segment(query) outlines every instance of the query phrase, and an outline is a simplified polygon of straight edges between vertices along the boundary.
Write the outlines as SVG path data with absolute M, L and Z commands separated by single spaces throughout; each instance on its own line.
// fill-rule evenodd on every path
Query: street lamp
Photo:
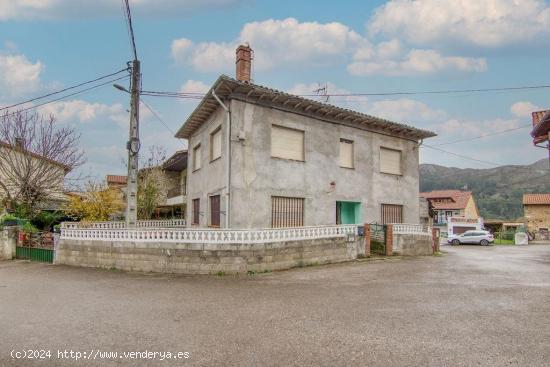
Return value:
M 123 91 L 127 93 L 130 93 L 130 91 L 129 91 L 124 87 L 118 84 L 113 84 L 113 87 L 119 90 Z

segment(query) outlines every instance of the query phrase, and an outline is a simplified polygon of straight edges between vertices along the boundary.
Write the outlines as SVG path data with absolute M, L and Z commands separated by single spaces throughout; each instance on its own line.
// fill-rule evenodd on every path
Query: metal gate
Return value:
M 18 241 L 16 247 L 16 258 L 42 262 L 53 263 L 54 255 L 54 244 L 53 235 L 47 232 L 39 233 L 31 233 L 19 232 Z
M 386 255 L 386 225 L 382 224 L 374 223 L 370 223 L 371 233 L 371 254 L 382 255 Z

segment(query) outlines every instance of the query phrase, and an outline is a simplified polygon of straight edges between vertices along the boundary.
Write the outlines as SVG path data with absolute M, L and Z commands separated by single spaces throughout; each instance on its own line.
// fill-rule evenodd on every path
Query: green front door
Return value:
M 337 224 L 357 224 L 361 223 L 362 219 L 361 207 L 361 203 L 357 202 L 339 201 L 336 202 L 337 208 Z

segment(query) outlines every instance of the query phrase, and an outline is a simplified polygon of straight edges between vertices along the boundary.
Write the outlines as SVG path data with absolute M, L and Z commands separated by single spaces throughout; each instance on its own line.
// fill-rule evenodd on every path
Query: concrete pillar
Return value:
M 392 256 L 393 254 L 393 227 L 391 224 L 387 224 L 389 225 L 386 225 L 386 241 L 385 245 L 386 249 L 386 256 Z
M 370 257 L 371 253 L 371 229 L 370 224 L 365 224 L 364 227 L 364 235 L 365 253 L 365 257 Z
M 433 249 L 434 254 L 435 253 L 438 253 L 440 249 L 439 236 L 439 230 L 436 228 L 432 228 Z
M 17 227 L 8 227 L 0 232 L 0 260 L 10 260 L 15 258 L 16 247 L 17 239 Z

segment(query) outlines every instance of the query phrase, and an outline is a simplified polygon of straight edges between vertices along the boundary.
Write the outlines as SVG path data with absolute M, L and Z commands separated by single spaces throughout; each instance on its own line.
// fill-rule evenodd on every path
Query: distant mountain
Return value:
M 499 219 L 514 220 L 523 216 L 522 197 L 523 193 L 550 193 L 550 172 L 548 159 L 542 159 L 530 165 L 510 165 L 487 169 L 463 169 L 430 164 L 420 164 L 420 192 L 440 189 L 463 189 L 472 191 L 479 208 L 481 216 L 487 219 Z

